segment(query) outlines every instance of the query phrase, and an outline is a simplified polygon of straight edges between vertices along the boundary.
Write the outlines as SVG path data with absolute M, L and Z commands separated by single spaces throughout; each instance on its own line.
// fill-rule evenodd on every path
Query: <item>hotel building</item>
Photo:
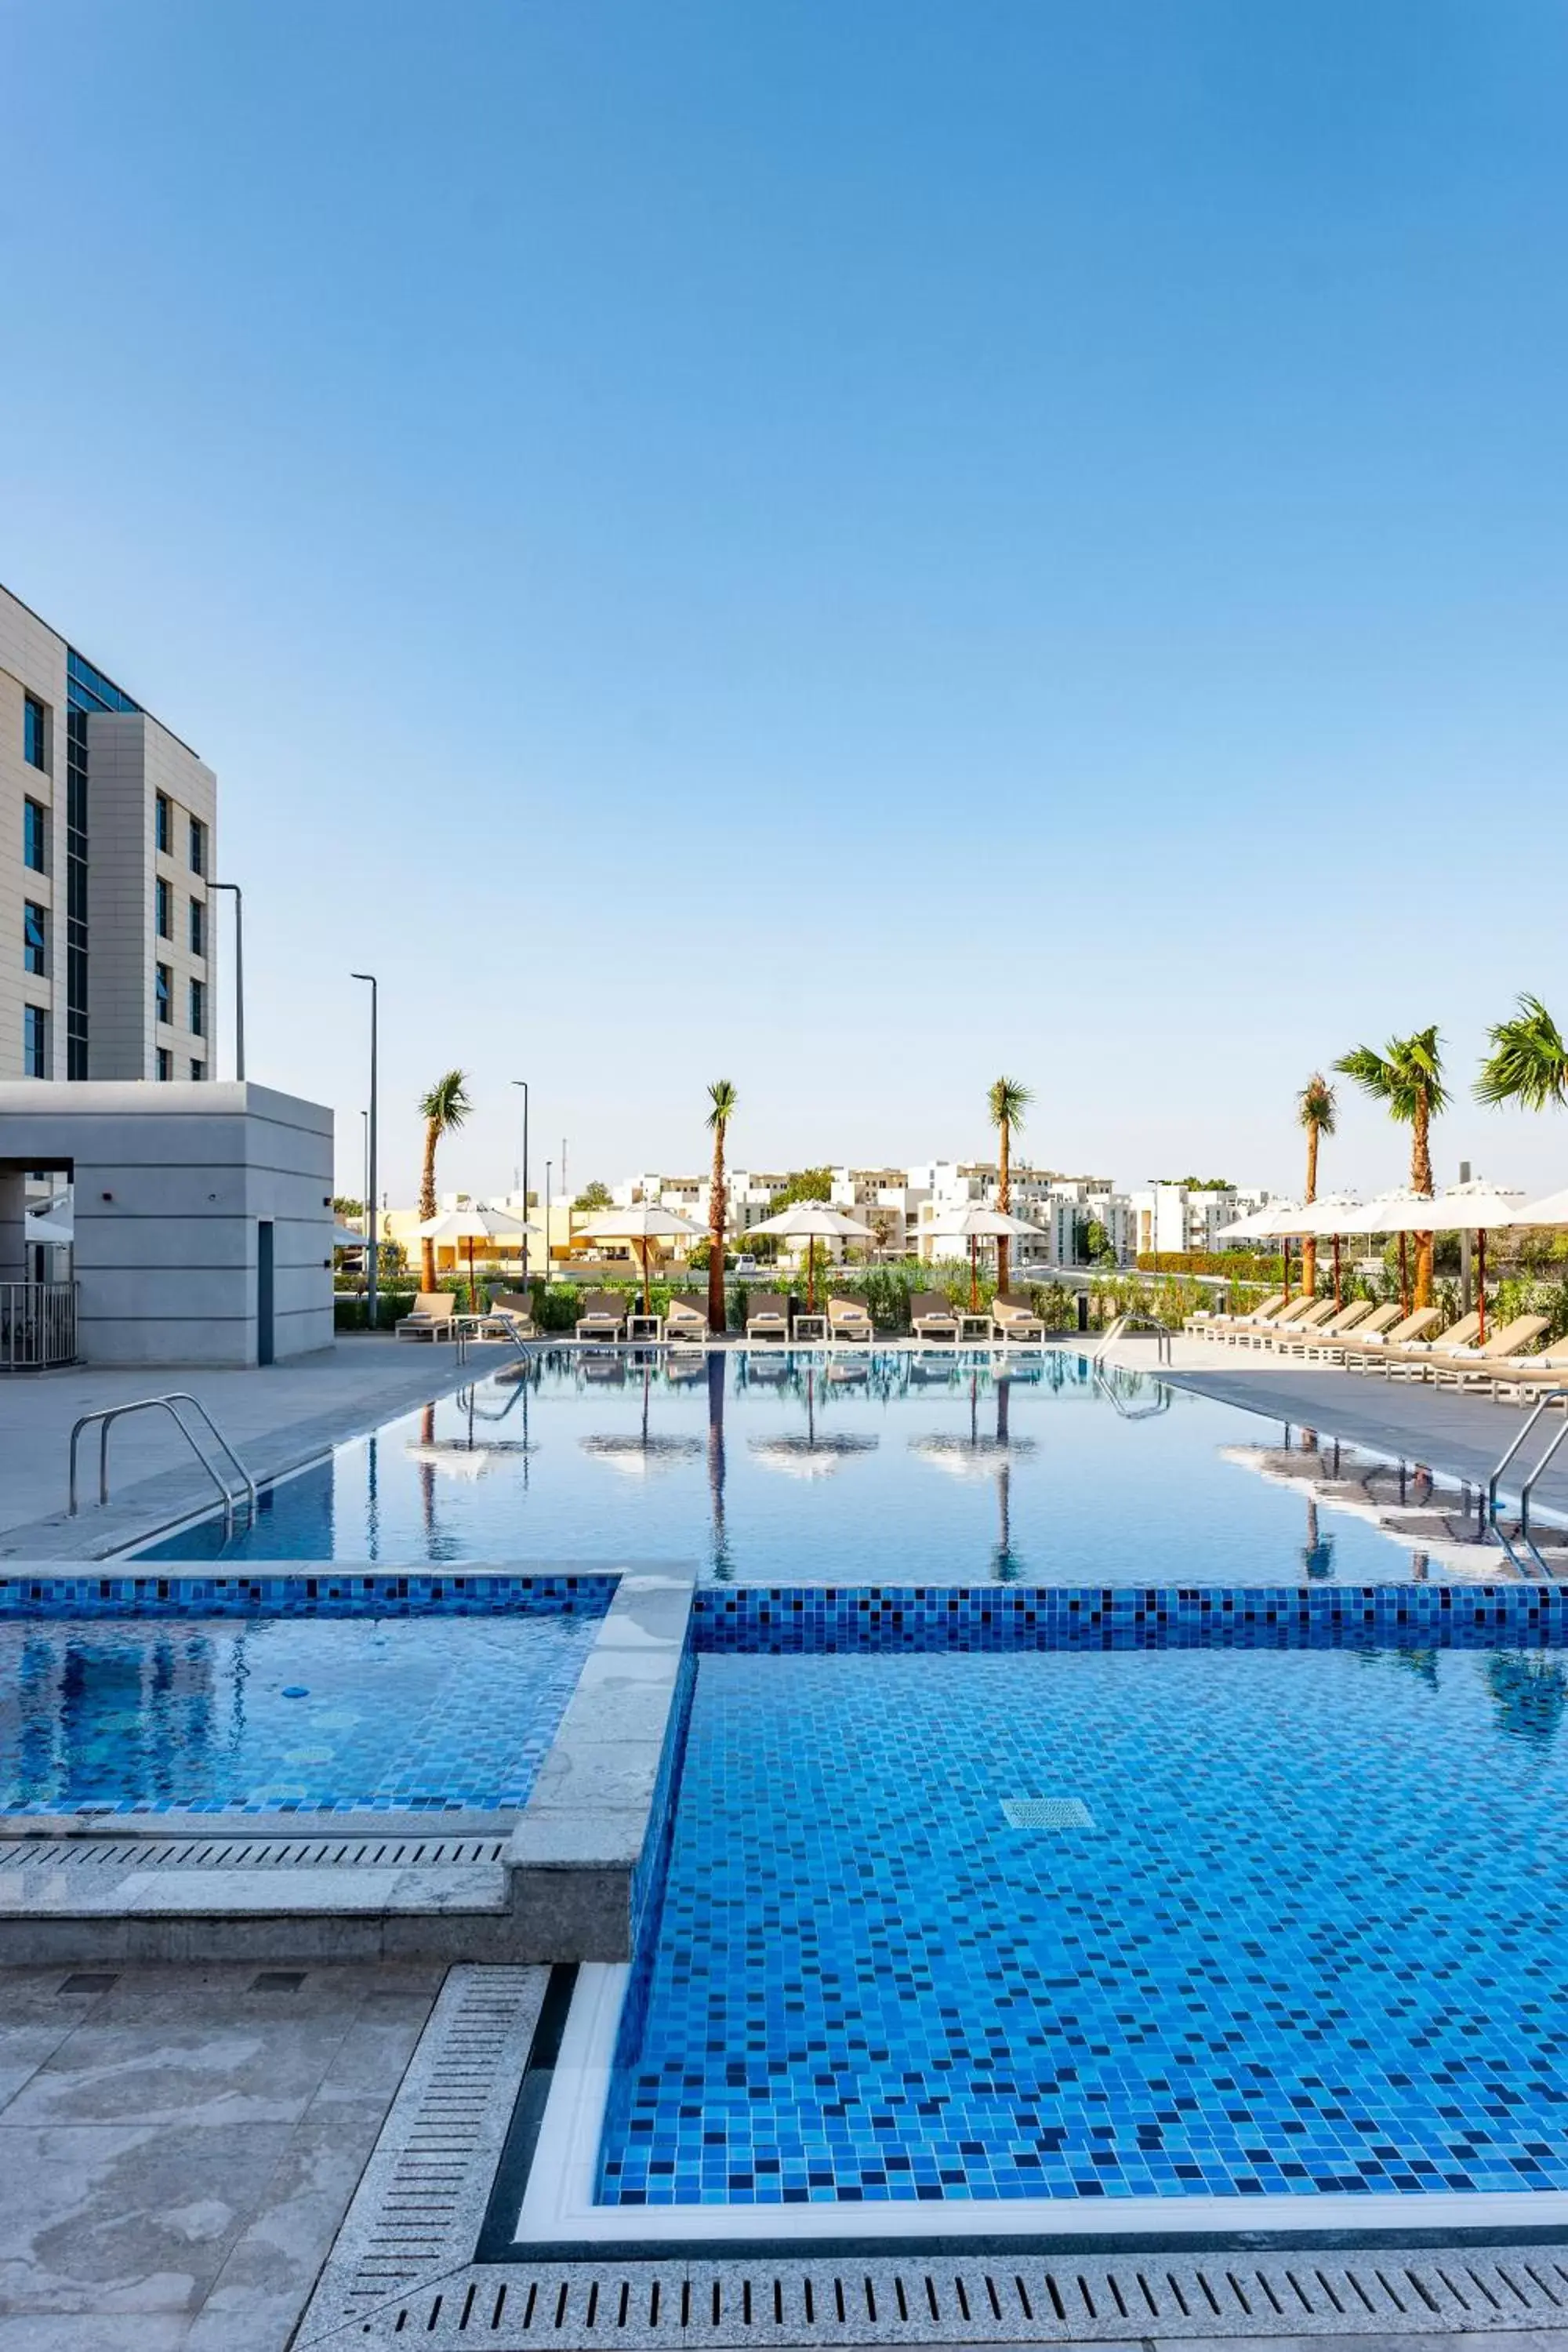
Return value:
M 216 777 L 195 754 L 16 597 L 0 587 L 0 1078 L 206 1080 L 213 1073 L 216 1013 L 210 879 L 216 868 Z

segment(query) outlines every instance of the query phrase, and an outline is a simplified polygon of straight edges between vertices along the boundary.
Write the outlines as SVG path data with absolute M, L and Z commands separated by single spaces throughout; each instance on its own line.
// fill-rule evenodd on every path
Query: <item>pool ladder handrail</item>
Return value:
M 1156 1362 L 1171 1363 L 1172 1328 L 1157 1317 L 1139 1309 L 1128 1309 L 1118 1317 L 1104 1331 L 1092 1360 L 1093 1369 L 1098 1371 L 1102 1368 L 1106 1352 L 1112 1344 L 1136 1328 L 1145 1334 L 1152 1334 L 1157 1339 Z
M 188 1406 L 197 1414 L 238 1475 L 242 1493 L 247 1497 L 251 1517 L 257 1516 L 258 1492 L 255 1480 L 205 1405 L 189 1392 L 172 1391 L 100 1409 L 79 1417 L 70 1432 L 68 1517 L 79 1515 L 78 1475 L 79 1443 L 83 1431 L 96 1424 L 100 1429 L 99 1501 L 100 1508 L 109 1503 L 108 1464 L 109 1431 L 115 1421 L 149 1409 L 166 1412 L 190 1446 L 223 1499 L 226 1532 L 232 1528 L 237 1495 L 211 1458 L 195 1430 L 189 1426 L 180 1408 Z
M 1547 1390 L 1538 1401 L 1523 1426 L 1494 1467 L 1488 1484 L 1487 1507 L 1489 1522 L 1495 1524 L 1498 1517 L 1499 1486 L 1502 1475 L 1526 1444 L 1540 1418 L 1553 1403 L 1568 1402 L 1568 1385 Z M 1528 1475 L 1521 1490 L 1521 1533 L 1528 1538 L 1530 1501 L 1533 1488 L 1568 1433 L 1568 1412 Z

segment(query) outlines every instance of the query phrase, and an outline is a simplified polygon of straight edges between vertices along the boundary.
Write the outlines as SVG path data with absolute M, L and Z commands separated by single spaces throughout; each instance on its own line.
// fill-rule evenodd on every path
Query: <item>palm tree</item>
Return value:
M 1000 1134 L 997 1205 L 1002 1213 L 1010 1213 L 1010 1151 L 1013 1131 L 1024 1125 L 1024 1115 L 1032 1098 L 1030 1091 L 1020 1083 L 1004 1076 L 992 1083 L 988 1096 L 989 1117 Z M 997 1241 L 997 1289 L 1000 1294 L 1007 1291 L 1009 1276 L 1009 1240 L 1005 1234 Z
M 418 1109 L 426 1124 L 424 1155 L 419 1200 L 420 1222 L 433 1220 L 437 1214 L 436 1169 L 437 1147 L 444 1134 L 460 1129 L 473 1108 L 466 1091 L 467 1075 L 458 1068 L 448 1070 L 422 1097 Z M 422 1236 L 422 1288 L 432 1292 L 437 1285 L 435 1246 L 431 1238 Z
M 710 1196 L 710 1245 L 708 1313 L 710 1332 L 721 1336 L 726 1328 L 724 1257 L 727 1220 L 727 1198 L 725 1178 L 725 1149 L 727 1127 L 736 1107 L 736 1089 L 729 1080 L 710 1084 L 710 1108 L 706 1121 L 714 1137 Z
M 1307 1136 L 1307 1165 L 1304 1202 L 1310 1206 L 1316 1199 L 1319 1150 L 1321 1139 L 1333 1134 L 1336 1121 L 1336 1101 L 1334 1092 L 1321 1073 L 1313 1073 L 1297 1097 L 1298 1118 Z M 1312 1297 L 1315 1287 L 1316 1265 L 1316 1239 L 1309 1235 L 1304 1241 L 1301 1271 L 1303 1297 Z
M 1410 1188 L 1423 1195 L 1434 1190 L 1430 1150 L 1430 1120 L 1447 1108 L 1447 1097 L 1441 1076 L 1441 1042 L 1436 1024 L 1405 1039 L 1391 1039 L 1383 1053 L 1365 1045 L 1352 1050 L 1334 1063 L 1334 1070 L 1352 1078 L 1373 1098 L 1385 1103 L 1392 1118 L 1411 1127 Z M 1429 1232 L 1416 1234 L 1415 1307 L 1431 1305 L 1434 1235 Z
M 1511 1102 L 1531 1110 L 1568 1107 L 1568 1044 L 1540 998 L 1527 993 L 1520 996 L 1518 1015 L 1493 1027 L 1489 1033 L 1492 1047 L 1474 1090 L 1478 1102 L 1493 1107 Z

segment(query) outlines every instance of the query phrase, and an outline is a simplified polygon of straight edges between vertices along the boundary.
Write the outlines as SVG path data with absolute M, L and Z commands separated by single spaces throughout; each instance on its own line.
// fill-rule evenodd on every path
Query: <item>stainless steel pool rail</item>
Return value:
M 1172 1329 L 1161 1318 L 1137 1309 L 1131 1309 L 1118 1317 L 1104 1331 L 1092 1360 L 1093 1368 L 1098 1371 L 1102 1368 L 1107 1350 L 1124 1336 L 1154 1336 L 1156 1339 L 1156 1361 L 1168 1364 L 1172 1361 Z
M 1524 1447 L 1540 1419 L 1553 1403 L 1568 1402 L 1568 1386 L 1558 1386 L 1545 1391 L 1538 1401 L 1521 1431 L 1500 1459 L 1490 1475 L 1488 1489 L 1487 1511 L 1489 1522 L 1495 1523 L 1498 1517 L 1499 1486 L 1504 1473 Z M 1530 1502 L 1532 1490 L 1568 1433 L 1568 1412 L 1527 1476 L 1521 1490 L 1521 1533 L 1528 1537 Z
M 165 1411 L 180 1431 L 223 1499 L 226 1528 L 232 1528 L 235 1507 L 240 1492 L 247 1498 L 252 1517 L 256 1513 L 258 1496 L 257 1485 L 235 1449 L 200 1401 L 187 1392 L 174 1391 L 128 1402 L 79 1416 L 70 1432 L 68 1517 L 79 1515 L 79 1457 L 80 1436 L 89 1427 L 99 1426 L 99 1505 L 109 1504 L 108 1452 L 110 1429 L 116 1421 L 131 1414 L 152 1410 Z M 186 1406 L 197 1415 L 239 1476 L 239 1491 L 232 1488 L 182 1412 Z

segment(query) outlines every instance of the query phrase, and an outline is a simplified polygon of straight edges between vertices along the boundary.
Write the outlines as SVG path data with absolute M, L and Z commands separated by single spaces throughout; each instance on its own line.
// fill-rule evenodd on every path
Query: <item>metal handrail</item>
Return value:
M 1490 1475 L 1488 1489 L 1488 1516 L 1490 1522 L 1497 1520 L 1499 1485 L 1504 1472 L 1524 1446 L 1541 1416 L 1552 1404 L 1568 1400 L 1568 1386 L 1551 1389 L 1542 1396 L 1519 1433 L 1499 1461 Z M 1521 1496 L 1521 1533 L 1528 1534 L 1530 1498 L 1535 1485 L 1568 1433 L 1567 1415 L 1524 1482 Z
M 1102 1365 L 1106 1351 L 1117 1340 L 1137 1327 L 1157 1338 L 1156 1362 L 1170 1363 L 1173 1334 L 1170 1327 L 1157 1317 L 1135 1308 L 1128 1310 L 1115 1319 L 1102 1335 L 1100 1344 L 1092 1360 L 1096 1370 Z
M 79 1416 L 69 1434 L 68 1517 L 79 1515 L 78 1475 L 79 1441 L 83 1431 L 96 1424 L 100 1431 L 99 1503 L 101 1507 L 109 1504 L 108 1448 L 110 1428 L 116 1420 L 144 1410 L 165 1410 L 223 1497 L 226 1521 L 231 1525 L 237 1496 L 211 1459 L 195 1431 L 189 1427 L 179 1408 L 188 1405 L 197 1413 L 237 1474 L 254 1518 L 258 1503 L 257 1485 L 238 1454 L 200 1401 L 190 1393 L 178 1391 L 132 1401 Z

